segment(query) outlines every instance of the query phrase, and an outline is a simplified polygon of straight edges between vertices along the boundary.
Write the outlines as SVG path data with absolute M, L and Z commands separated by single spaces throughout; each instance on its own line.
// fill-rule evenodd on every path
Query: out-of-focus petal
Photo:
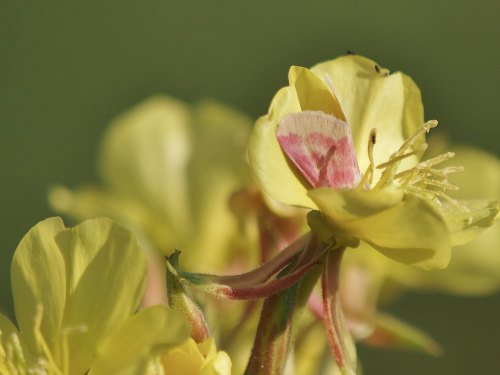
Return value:
M 165 228 L 178 237 L 187 235 L 191 222 L 186 169 L 191 153 L 191 148 L 189 124 L 191 116 L 187 106 L 173 99 L 158 96 L 150 99 L 138 105 L 117 118 L 110 126 L 103 140 L 100 157 L 100 170 L 105 182 L 112 192 L 131 200 L 136 200 L 155 216 L 161 219 Z M 176 243 L 171 239 L 172 247 Z
M 195 109 L 192 130 L 193 135 L 192 144 L 192 157 L 188 166 L 189 186 L 189 195 L 193 224 L 192 232 L 188 238 L 189 244 L 182 249 L 185 253 L 183 265 L 188 268 L 208 272 L 213 272 L 221 269 L 230 262 L 231 250 L 235 249 L 244 236 L 239 232 L 238 223 L 229 205 L 229 200 L 232 194 L 250 182 L 250 171 L 247 164 L 245 150 L 251 128 L 252 122 L 244 115 L 218 103 L 210 101 L 201 102 Z M 204 257 L 203 266 L 199 261 L 199 257 Z M 251 244 L 246 242 L 245 247 L 251 248 Z

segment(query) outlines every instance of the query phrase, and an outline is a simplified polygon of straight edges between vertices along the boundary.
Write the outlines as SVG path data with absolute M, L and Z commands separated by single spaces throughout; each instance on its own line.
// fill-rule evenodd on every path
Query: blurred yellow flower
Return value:
M 162 355 L 161 359 L 163 366 L 165 375 L 175 375 L 179 374 L 186 375 L 231 375 L 231 360 L 227 354 L 223 351 L 217 351 L 214 340 L 210 338 L 201 343 L 197 343 L 191 338 L 181 345 L 171 349 Z
M 103 139 L 99 160 L 99 168 L 104 184 L 102 188 L 86 187 L 73 191 L 63 187 L 55 187 L 50 191 L 49 200 L 55 210 L 69 215 L 79 220 L 100 216 L 111 216 L 140 234 L 140 239 L 166 254 L 171 253 L 176 247 L 184 251 L 181 262 L 186 268 L 208 272 L 219 271 L 238 255 L 254 260 L 246 232 L 253 229 L 242 227 L 231 211 L 228 202 L 232 193 L 248 183 L 250 179 L 245 159 L 245 149 L 252 122 L 244 116 L 215 102 L 205 101 L 192 108 L 172 98 L 157 95 L 145 101 L 118 117 L 109 127 Z M 199 262 L 199 255 L 203 253 L 203 262 Z
M 136 312 L 146 284 L 146 261 L 132 234 L 109 219 L 98 219 L 87 221 L 71 229 L 65 228 L 60 218 L 49 218 L 35 225 L 21 241 L 15 252 L 12 264 L 12 285 L 17 327 L 5 317 L 0 315 L 0 373 L 5 374 L 97 374 L 107 375 L 112 373 L 129 374 L 145 373 L 153 359 L 163 351 L 184 341 L 190 331 L 181 314 L 163 306 L 152 307 Z

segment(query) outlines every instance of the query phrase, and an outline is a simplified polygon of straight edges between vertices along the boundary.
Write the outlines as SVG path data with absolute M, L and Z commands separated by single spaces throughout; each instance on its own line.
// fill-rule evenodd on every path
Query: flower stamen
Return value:
M 439 169 L 433 167 L 451 159 L 456 155 L 452 152 L 448 152 L 419 163 L 415 167 L 399 172 L 398 171 L 401 162 L 409 157 L 416 156 L 424 152 L 428 147 L 428 143 L 423 143 L 417 147 L 413 147 L 418 138 L 422 135 L 428 132 L 439 124 L 435 119 L 427 122 L 423 125 L 402 144 L 399 149 L 390 156 L 389 160 L 376 166 L 377 169 L 383 169 L 382 174 L 379 180 L 373 188 L 375 190 L 381 189 L 393 183 L 395 183 L 404 190 L 409 193 L 417 194 L 430 200 L 438 206 L 442 205 L 441 201 L 444 200 L 463 211 L 467 212 L 469 210 L 444 192 L 449 191 L 455 191 L 459 188 L 452 184 L 447 180 L 449 174 L 463 171 L 463 167 L 459 166 L 452 166 Z M 371 135 L 368 145 L 368 152 L 370 164 L 365 173 L 357 190 L 361 190 L 368 181 L 371 183 L 374 174 L 373 149 L 374 142 Z M 371 134 L 375 134 L 373 129 Z
M 411 147 L 413 146 L 413 145 L 420 136 L 426 133 L 429 133 L 430 129 L 434 128 L 438 125 L 438 121 L 436 120 L 432 120 L 428 121 L 412 135 L 406 140 L 400 148 L 395 154 L 394 156 L 398 156 L 402 154 Z
M 424 151 L 427 146 L 425 143 L 416 149 L 410 149 L 415 143 L 419 137 L 430 131 L 430 130 L 438 125 L 437 120 L 430 120 L 424 124 L 402 144 L 398 150 L 390 156 L 389 161 L 378 166 L 378 168 L 384 169 L 380 178 L 374 189 L 377 190 L 382 188 L 392 183 L 394 180 L 401 161 L 404 159 Z
M 398 163 L 407 158 L 418 154 L 427 150 L 428 146 L 425 142 L 417 149 L 413 151 L 400 155 L 392 157 L 391 158 L 390 160 L 384 163 L 377 165 L 376 169 L 384 169 L 394 164 Z

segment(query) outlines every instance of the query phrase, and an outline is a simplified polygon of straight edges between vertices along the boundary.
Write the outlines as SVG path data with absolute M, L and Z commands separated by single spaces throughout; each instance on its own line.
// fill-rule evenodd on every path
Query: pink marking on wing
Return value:
M 314 156 L 306 152 L 302 148 L 302 140 L 296 135 L 292 135 L 288 136 L 278 136 L 278 140 L 281 146 L 285 150 L 285 152 L 289 158 L 299 170 L 306 179 L 312 186 L 316 186 L 319 182 L 318 175 L 316 171 L 317 163 Z
M 310 184 L 314 188 L 326 186 L 338 189 L 350 189 L 356 187 L 361 178 L 350 130 L 346 123 L 322 112 L 305 111 L 287 116 L 279 124 L 277 130 L 277 138 L 283 151 Z

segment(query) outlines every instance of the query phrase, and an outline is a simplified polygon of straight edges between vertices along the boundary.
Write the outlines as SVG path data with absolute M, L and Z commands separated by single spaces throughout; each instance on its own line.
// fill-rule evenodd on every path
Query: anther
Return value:
M 420 153 L 425 151 L 428 147 L 429 146 L 425 143 L 419 147 L 415 150 L 402 155 L 395 156 L 390 158 L 390 160 L 384 163 L 380 164 L 375 168 L 379 169 L 383 169 L 389 166 L 399 162 L 411 156 L 416 155 Z
M 363 189 L 367 183 L 367 182 L 371 185 L 373 178 L 375 166 L 373 155 L 373 151 L 376 140 L 376 129 L 372 128 L 370 132 L 368 144 L 367 149 L 370 163 L 356 189 L 359 191 Z

